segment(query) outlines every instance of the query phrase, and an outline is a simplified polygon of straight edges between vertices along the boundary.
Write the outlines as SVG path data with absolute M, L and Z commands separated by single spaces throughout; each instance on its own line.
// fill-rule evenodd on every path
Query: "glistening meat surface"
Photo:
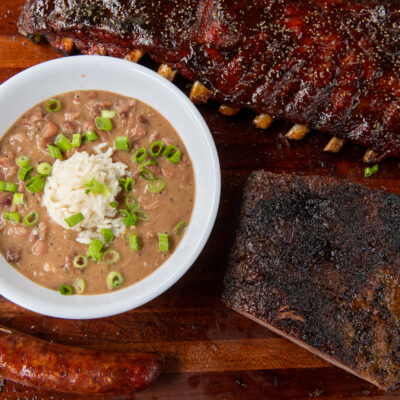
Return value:
M 340 0 L 243 0 L 234 2 L 229 0 L 122 0 L 118 1 L 96 0 L 92 1 L 76 0 L 28 0 L 19 20 L 19 31 L 28 37 L 43 36 L 57 48 L 70 53 L 74 47 L 86 54 L 107 54 L 120 57 L 137 48 L 147 51 L 154 59 L 174 66 L 189 79 L 199 79 L 211 90 L 212 96 L 220 102 L 250 108 L 260 113 L 266 113 L 356 142 L 371 148 L 382 158 L 390 155 L 400 157 L 400 137 L 397 132 L 400 121 L 400 71 L 400 24 L 399 1 L 367 0 L 352 1 Z
M 229 306 L 333 363 L 385 389 L 392 389 L 400 383 L 400 292 L 399 287 L 400 261 L 399 196 L 368 188 L 342 180 L 320 177 L 305 177 L 272 174 L 264 171 L 252 173 L 245 189 L 239 213 L 239 221 L 225 279 L 224 301 Z
M 132 393 L 146 388 L 157 379 L 161 371 L 161 361 L 156 355 L 148 353 L 108 353 L 47 342 L 13 330 L 0 325 L 0 375 L 4 378 L 29 386 L 47 390 L 85 394 L 94 396 L 108 394 L 118 395 Z

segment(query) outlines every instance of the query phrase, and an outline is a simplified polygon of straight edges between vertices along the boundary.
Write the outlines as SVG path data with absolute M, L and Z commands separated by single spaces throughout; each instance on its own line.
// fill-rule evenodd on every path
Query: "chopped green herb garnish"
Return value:
M 85 141 L 89 142 L 93 142 L 99 139 L 98 135 L 97 134 L 94 130 L 89 131 L 85 132 L 83 136 L 84 140 Z
M 50 164 L 48 163 L 39 163 L 37 166 L 37 170 L 38 174 L 42 176 L 47 176 L 51 174 L 52 168 Z
M 135 234 L 130 234 L 129 237 L 129 241 L 130 249 L 134 251 L 138 251 L 139 249 L 139 243 L 138 236 Z
M 161 141 L 156 141 L 151 144 L 149 152 L 151 157 L 158 157 L 161 153 L 163 149 L 163 142 Z
M 34 211 L 32 211 L 26 215 L 23 220 L 25 225 L 29 227 L 36 225 L 39 220 L 39 216 L 38 212 Z
M 64 220 L 69 227 L 72 227 L 76 225 L 84 220 L 84 217 L 82 213 L 78 213 L 69 217 Z
M 65 296 L 66 295 L 72 295 L 73 291 L 73 288 L 69 285 L 63 284 L 65 285 L 61 285 L 58 290 L 60 294 Z
M 79 255 L 75 257 L 73 261 L 73 264 L 76 268 L 81 269 L 87 266 L 88 264 L 88 260 L 86 256 L 84 255 Z
M 105 243 L 107 243 L 111 242 L 114 238 L 114 236 L 111 230 L 112 229 L 103 228 L 102 230 L 101 228 L 101 233 L 104 239 Z
M 185 221 L 181 221 L 174 227 L 174 231 L 175 235 L 179 236 L 180 235 L 185 231 L 187 227 L 187 223 Z
M 19 213 L 15 212 L 4 212 L 2 216 L 4 220 L 5 220 L 13 224 L 17 224 L 21 222 L 21 216 Z
M 165 252 L 169 251 L 169 238 L 168 234 L 163 234 L 159 233 L 158 236 L 159 240 L 159 244 L 158 249 L 160 252 Z
M 24 156 L 24 155 L 16 158 L 16 162 L 17 166 L 22 167 L 20 168 L 29 166 L 30 162 L 30 158 L 28 156 Z
M 95 124 L 98 130 L 109 131 L 112 129 L 112 123 L 110 119 L 109 118 L 97 117 L 95 119 Z
M 62 160 L 63 158 L 60 148 L 51 145 L 47 145 L 50 156 L 53 158 Z
M 144 148 L 139 148 L 135 153 L 133 157 L 133 161 L 137 162 L 141 162 L 144 161 L 147 155 L 146 149 Z
M 27 181 L 26 184 L 26 189 L 33 193 L 38 193 L 42 191 L 45 185 L 45 181 L 40 177 L 39 176 L 35 176 Z
M 114 264 L 119 261 L 120 257 L 120 255 L 117 251 L 113 250 L 108 250 L 104 252 L 102 256 L 102 262 L 109 265 Z
M 96 238 L 92 240 L 92 241 L 89 245 L 86 257 L 94 259 L 97 263 L 101 262 L 101 260 L 102 256 L 101 251 L 103 247 L 103 243 L 98 239 Z
M 74 134 L 73 133 L 72 140 L 72 146 L 73 148 L 77 148 L 81 146 L 82 140 L 82 136 L 78 133 Z
M 176 164 L 181 160 L 181 152 L 176 146 L 172 145 L 170 145 L 164 150 L 163 155 L 169 162 Z
M 76 293 L 79 294 L 83 294 L 86 288 L 86 283 L 84 279 L 80 277 L 78 278 L 77 278 L 73 285 L 74 288 Z
M 124 279 L 121 273 L 114 271 L 113 271 L 109 273 L 106 279 L 108 287 L 108 288 L 113 290 L 118 288 L 121 287 L 122 283 L 123 283 Z
M 24 194 L 22 193 L 14 193 L 13 196 L 13 200 L 12 204 L 15 205 L 23 205 L 24 203 Z
M 63 151 L 66 152 L 72 149 L 72 144 L 65 135 L 61 134 L 58 134 L 55 139 L 54 144 Z
M 61 102 L 55 99 L 51 100 L 46 103 L 46 109 L 50 112 L 56 112 L 60 110 L 61 108 Z
M 129 211 L 125 209 L 121 209 L 120 208 L 119 213 L 123 215 L 124 217 L 122 220 L 122 221 L 126 227 L 127 225 L 127 227 L 135 225 L 137 220 L 136 216 Z
M 18 172 L 18 176 L 21 182 L 22 180 L 22 182 L 29 178 L 30 173 L 33 171 L 33 167 L 31 166 L 27 166 L 25 167 L 21 167 Z
M 377 164 L 373 165 L 375 166 L 365 168 L 364 173 L 364 177 L 370 177 L 375 174 L 379 171 L 379 165 Z
M 124 150 L 129 151 L 130 146 L 129 143 L 129 138 L 126 136 L 117 136 L 115 140 L 115 146 L 116 150 Z

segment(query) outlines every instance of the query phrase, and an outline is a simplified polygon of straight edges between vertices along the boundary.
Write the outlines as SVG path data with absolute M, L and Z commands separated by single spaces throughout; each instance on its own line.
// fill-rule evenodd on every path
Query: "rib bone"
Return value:
M 253 123 L 257 128 L 262 129 L 266 129 L 271 125 L 273 121 L 273 117 L 272 117 L 268 114 L 260 114 L 253 119 Z
M 225 105 L 221 105 L 219 108 L 219 111 L 222 115 L 227 116 L 231 116 L 235 115 L 239 112 L 240 108 L 238 107 L 233 107 Z
M 373 150 L 369 149 L 365 152 L 365 153 L 362 160 L 363 160 L 364 163 L 369 163 L 373 162 L 378 158 L 378 154 L 376 154 Z
M 341 152 L 340 151 L 346 142 L 346 141 L 347 140 L 336 137 L 332 137 L 331 139 L 325 147 L 324 150 L 324 152 L 330 153 L 334 154 L 335 153 Z
M 296 124 L 287 132 L 286 137 L 293 140 L 302 140 L 309 131 L 309 129 L 307 126 L 303 125 Z
M 176 75 L 177 71 L 172 68 L 167 64 L 161 64 L 158 70 L 158 74 L 159 74 L 171 82 L 173 81 Z
M 145 53 L 144 51 L 138 49 L 134 49 L 125 55 L 124 59 L 129 61 L 137 63 L 143 57 Z
M 193 85 L 189 96 L 191 101 L 198 104 L 204 103 L 208 103 L 207 102 L 210 96 L 209 90 L 201 83 L 197 80 Z

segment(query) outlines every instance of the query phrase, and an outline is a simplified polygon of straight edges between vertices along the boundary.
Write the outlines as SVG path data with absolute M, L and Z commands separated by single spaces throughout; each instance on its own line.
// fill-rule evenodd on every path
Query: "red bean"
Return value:
M 57 125 L 51 121 L 47 121 L 43 130 L 43 137 L 46 139 L 51 138 L 57 135 L 59 131 L 59 129 L 58 125 Z

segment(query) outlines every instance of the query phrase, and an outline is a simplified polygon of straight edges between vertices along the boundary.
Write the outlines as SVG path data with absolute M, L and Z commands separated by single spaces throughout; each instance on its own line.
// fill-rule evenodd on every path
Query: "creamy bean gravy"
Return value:
M 63 283 L 72 287 L 77 278 L 83 278 L 86 284 L 85 294 L 95 294 L 109 292 L 106 279 L 110 271 L 116 271 L 122 274 L 124 281 L 121 287 L 126 287 L 146 277 L 161 265 L 177 247 L 184 233 L 180 235 L 174 234 L 174 228 L 180 220 L 189 223 L 194 203 L 195 185 L 193 170 L 190 158 L 177 133 L 167 120 L 155 110 L 142 102 L 113 93 L 101 91 L 77 91 L 53 97 L 61 102 L 61 110 L 50 113 L 46 108 L 47 100 L 28 111 L 10 128 L 0 142 L 0 177 L 2 181 L 19 183 L 19 192 L 24 194 L 25 206 L 12 205 L 13 193 L 0 192 L 0 211 L 2 215 L 8 212 L 18 212 L 22 218 L 20 223 L 13 224 L 2 218 L 0 228 L 0 250 L 8 262 L 21 273 L 33 281 L 48 288 L 58 290 Z M 125 163 L 136 182 L 131 194 L 139 199 L 141 209 L 148 215 L 148 221 L 138 220 L 134 228 L 126 228 L 139 237 L 140 251 L 132 251 L 126 237 L 117 237 L 104 248 L 115 250 L 120 254 L 120 260 L 112 265 L 90 260 L 85 268 L 80 269 L 73 267 L 73 259 L 78 255 L 86 255 L 89 246 L 75 241 L 78 232 L 65 229 L 51 219 L 42 203 L 43 189 L 38 195 L 28 191 L 18 177 L 17 157 L 22 155 L 29 156 L 32 168 L 31 177 L 37 175 L 36 166 L 40 163 L 46 162 L 52 165 L 56 160 L 49 155 L 47 144 L 53 145 L 56 135 L 62 132 L 70 141 L 74 133 L 82 134 L 93 129 L 99 137 L 97 141 L 82 143 L 80 147 L 64 153 L 65 160 L 78 150 L 94 154 L 93 147 L 104 141 L 110 147 L 115 149 L 115 137 L 120 136 L 129 136 L 131 151 L 116 150 L 113 154 L 113 160 Z M 147 149 L 157 140 L 162 140 L 165 146 L 176 145 L 182 153 L 180 163 L 173 164 L 162 156 L 153 159 L 159 164 L 149 167 L 155 176 L 164 180 L 167 187 L 160 193 L 151 193 L 147 188 L 149 182 L 138 175 L 138 163 L 131 160 L 136 150 L 143 147 Z M 96 117 L 101 115 L 102 110 L 116 110 L 116 117 L 112 118 L 113 129 L 108 132 L 97 129 L 94 122 Z M 158 247 L 158 233 L 168 233 L 171 248 L 167 252 L 159 252 Z M 24 226 L 23 219 L 32 209 L 39 213 L 39 222 L 33 227 Z M 124 208 L 124 191 L 118 197 L 120 208 Z

